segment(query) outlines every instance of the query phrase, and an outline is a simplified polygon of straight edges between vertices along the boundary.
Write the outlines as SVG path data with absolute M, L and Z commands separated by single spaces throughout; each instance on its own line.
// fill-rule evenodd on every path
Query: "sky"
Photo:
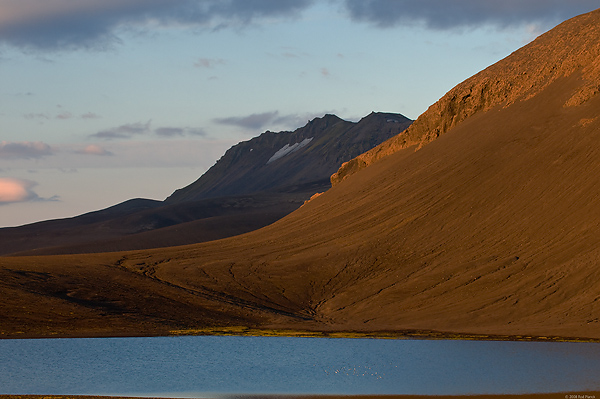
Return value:
M 194 182 L 233 145 L 269 131 L 293 130 L 326 113 L 333 113 L 344 119 L 356 121 L 373 111 L 401 113 L 413 120 L 457 84 L 513 52 L 562 21 L 599 7 L 596 0 L 339 0 L 0 0 L 0 227 L 16 226 L 43 220 L 75 216 L 139 197 L 163 200 L 175 190 Z

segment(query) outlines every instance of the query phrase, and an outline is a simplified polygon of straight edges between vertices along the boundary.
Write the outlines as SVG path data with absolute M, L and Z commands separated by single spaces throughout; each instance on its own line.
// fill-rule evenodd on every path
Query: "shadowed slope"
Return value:
M 13 325 L 5 331 L 13 335 L 18 322 L 62 331 L 47 310 L 15 298 L 37 295 L 48 301 L 47 287 L 23 276 L 51 275 L 59 288 L 76 271 L 82 276 L 68 298 L 88 299 L 92 292 L 128 311 L 122 319 L 114 313 L 115 321 L 147 319 L 147 300 L 136 302 L 127 289 L 97 288 L 84 277 L 86 268 L 129 287 L 139 286 L 138 294 L 173 298 L 175 291 L 194 318 L 182 318 L 185 306 L 176 307 L 170 319 L 159 312 L 153 320 L 159 326 L 233 324 L 240 322 L 265 327 L 290 327 L 323 330 L 360 330 L 367 331 L 417 329 L 486 334 L 554 335 L 600 338 L 600 208 L 595 204 L 600 195 L 600 95 L 584 95 L 586 101 L 571 101 L 600 82 L 591 72 L 600 62 L 597 56 L 546 82 L 529 95 L 510 98 L 509 93 L 497 94 L 507 99 L 473 113 L 418 151 L 411 148 L 397 151 L 364 168 L 280 221 L 252 233 L 215 242 L 166 249 L 81 257 L 2 258 L 0 288 L 12 290 L 9 303 L 0 305 L 2 316 L 10 312 Z M 587 31 L 600 32 L 600 11 L 568 22 L 539 41 L 549 53 L 529 45 L 530 69 L 515 69 L 511 56 L 494 67 L 500 76 L 535 75 L 536 66 L 552 61 L 551 42 L 562 43 L 563 37 L 581 37 L 581 46 L 573 39 L 570 51 L 577 55 L 588 43 Z M 63 297 L 52 294 L 53 305 L 68 319 Z M 18 314 L 21 305 L 38 315 L 28 320 Z M 82 324 L 91 325 L 78 307 L 72 307 Z M 517 58 L 527 58 L 527 53 L 515 53 Z M 85 311 L 99 311 L 91 305 Z
M 266 132 L 255 138 L 240 143 L 230 148 L 216 164 L 196 181 L 188 186 L 176 191 L 165 201 L 170 204 L 201 199 L 262 192 L 280 191 L 289 187 L 318 182 L 322 192 L 329 188 L 329 178 L 342 163 L 374 147 L 380 143 L 402 132 L 413 122 L 409 119 L 399 114 L 373 112 L 356 123 L 345 121 L 334 115 L 327 115 L 310 121 L 307 125 L 292 132 Z

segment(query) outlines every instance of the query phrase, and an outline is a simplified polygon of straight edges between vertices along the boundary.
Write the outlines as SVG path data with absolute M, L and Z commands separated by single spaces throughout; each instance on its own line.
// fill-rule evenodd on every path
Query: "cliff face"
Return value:
M 517 102 L 528 100 L 559 79 L 568 77 L 575 74 L 580 77 L 581 82 L 565 103 L 565 107 L 577 106 L 585 103 L 600 92 L 600 47 L 598 38 L 600 37 L 600 9 L 565 22 L 504 59 L 461 83 L 452 89 L 417 119 L 407 130 L 365 153 L 343 164 L 331 178 L 333 185 L 384 157 L 409 147 L 421 148 L 474 114 L 487 111 L 495 107 L 504 107 Z

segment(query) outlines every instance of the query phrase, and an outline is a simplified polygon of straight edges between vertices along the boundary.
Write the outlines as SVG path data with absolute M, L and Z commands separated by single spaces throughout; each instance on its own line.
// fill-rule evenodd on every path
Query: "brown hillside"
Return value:
M 1 332 L 6 336 L 41 334 L 145 333 L 211 325 L 243 325 L 331 330 L 432 330 L 464 333 L 587 337 L 600 338 L 600 208 L 596 205 L 600 192 L 600 96 L 591 94 L 598 85 L 599 43 L 590 36 L 600 37 L 600 10 L 565 23 L 528 46 L 477 76 L 488 76 L 487 91 L 480 88 L 462 102 L 450 94 L 431 108 L 442 110 L 436 126 L 431 118 L 431 132 L 447 132 L 415 152 L 412 147 L 397 151 L 364 168 L 277 223 L 246 235 L 209 243 L 156 250 L 81 256 L 0 258 L 0 288 L 6 301 L 0 304 Z M 414 123 L 424 130 L 427 117 Z M 463 93 L 465 82 L 450 93 Z M 544 74 L 546 64 L 558 72 Z M 520 90 L 511 88 L 519 81 Z
M 497 106 L 506 106 L 539 94 L 554 81 L 563 77 L 580 74 L 582 81 L 579 86 L 565 102 L 565 106 L 580 105 L 600 92 L 600 46 L 598 46 L 600 13 L 596 11 L 575 18 L 565 22 L 509 56 L 463 82 L 451 90 L 417 119 L 407 130 L 348 162 L 344 163 L 331 180 L 335 184 L 359 170 L 388 155 L 412 146 L 419 148 L 435 139 L 469 117 L 481 111 L 485 111 Z

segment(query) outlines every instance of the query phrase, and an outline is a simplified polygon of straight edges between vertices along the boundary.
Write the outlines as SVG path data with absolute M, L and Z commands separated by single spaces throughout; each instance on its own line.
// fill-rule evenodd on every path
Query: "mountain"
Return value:
M 292 132 L 266 132 L 257 137 L 234 146 L 196 182 L 175 192 L 163 202 L 143 199 L 134 199 L 111 207 L 72 218 L 47 221 L 14 228 L 0 229 L 0 255 L 15 254 L 56 254 L 102 252 L 172 246 L 215 240 L 252 231 L 272 223 L 298 208 L 315 193 L 326 191 L 330 186 L 329 177 L 345 162 L 406 129 L 413 122 L 400 114 L 372 113 L 356 123 L 343 120 L 332 114 L 309 121 L 307 125 Z
M 568 77 L 578 76 L 581 80 L 564 104 L 566 108 L 579 106 L 596 96 L 600 90 L 597 79 L 600 72 L 600 66 L 597 59 L 598 49 L 597 41 L 594 36 L 597 32 L 594 13 L 589 13 L 570 23 L 563 23 L 548 33 L 539 37 L 532 43 L 518 50 L 505 59 L 489 67 L 453 88 L 434 104 L 405 131 L 346 163 L 332 177 L 333 184 L 386 156 L 409 147 L 420 148 L 437 138 L 473 115 L 498 107 L 506 107 L 534 97 L 541 93 L 551 85 Z M 579 25 L 576 29 L 572 28 L 575 23 Z
M 92 255 L 0 258 L 0 288 L 5 298 L 0 306 L 1 336 L 83 336 L 139 334 L 168 334 L 171 330 L 234 326 L 332 331 L 386 331 L 456 335 L 478 334 L 499 338 L 568 337 L 600 339 L 600 207 L 600 112 L 600 10 L 569 20 L 449 92 L 420 117 L 409 130 L 340 168 L 332 188 L 282 219 L 260 230 L 227 239 L 179 247 Z
M 334 115 L 326 115 L 322 118 L 316 118 L 303 127 L 293 132 L 272 133 L 268 131 L 258 137 L 231 147 L 213 167 L 192 184 L 175 192 L 166 199 L 166 203 L 175 203 L 193 200 L 272 191 L 296 191 L 306 186 L 316 186 L 324 190 L 329 188 L 329 179 L 342 163 L 359 155 L 405 130 L 413 121 L 399 114 L 381 113 L 372 113 L 356 123 L 345 121 Z

